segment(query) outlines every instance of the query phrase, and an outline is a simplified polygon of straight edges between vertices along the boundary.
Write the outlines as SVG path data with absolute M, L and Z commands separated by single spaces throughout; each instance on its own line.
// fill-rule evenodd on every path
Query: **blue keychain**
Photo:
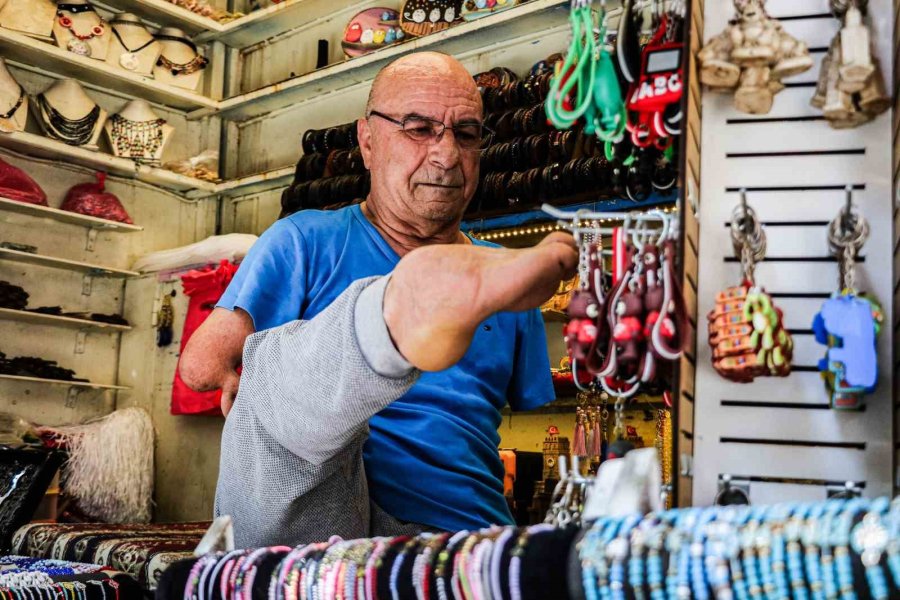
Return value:
M 848 188 L 846 207 L 829 225 L 829 243 L 839 262 L 841 291 L 825 301 L 819 313 L 814 316 L 812 327 L 816 341 L 828 347 L 826 355 L 818 364 L 830 396 L 832 408 L 850 410 L 861 408 L 864 396 L 873 392 L 877 383 L 878 375 L 876 339 L 883 319 L 883 312 L 878 302 L 874 299 L 856 292 L 853 286 L 853 272 L 856 256 L 867 238 L 869 230 L 866 220 L 854 212 Z

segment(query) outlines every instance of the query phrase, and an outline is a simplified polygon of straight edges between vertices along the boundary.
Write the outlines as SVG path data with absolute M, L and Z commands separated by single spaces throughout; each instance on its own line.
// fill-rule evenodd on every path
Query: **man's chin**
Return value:
M 448 190 L 444 188 L 420 188 L 415 196 L 415 205 L 413 209 L 423 216 L 433 220 L 448 221 L 459 220 L 462 216 L 468 203 L 460 190 Z

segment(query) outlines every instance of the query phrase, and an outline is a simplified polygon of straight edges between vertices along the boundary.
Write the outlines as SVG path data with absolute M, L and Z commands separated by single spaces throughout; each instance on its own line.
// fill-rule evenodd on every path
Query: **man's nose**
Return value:
M 434 165 L 447 170 L 451 169 L 457 166 L 460 161 L 460 150 L 452 130 L 448 128 L 443 133 L 429 148 L 429 159 Z

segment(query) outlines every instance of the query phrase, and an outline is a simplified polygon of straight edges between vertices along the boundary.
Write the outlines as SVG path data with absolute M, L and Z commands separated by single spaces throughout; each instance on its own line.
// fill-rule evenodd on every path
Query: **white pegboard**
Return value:
M 893 223 L 891 156 L 891 114 L 886 114 L 861 129 L 832 130 L 810 103 L 822 58 L 839 25 L 829 13 L 828 0 L 768 0 L 769 14 L 783 18 L 784 29 L 808 43 L 817 66 L 790 80 L 769 115 L 751 116 L 733 110 L 732 96 L 704 92 L 702 116 L 699 287 L 699 320 L 694 441 L 694 504 L 712 503 L 720 474 L 749 479 L 752 503 L 826 498 L 826 485 L 851 480 L 865 485 L 865 495 L 890 494 L 892 487 L 892 327 L 884 326 L 878 342 L 881 379 L 864 412 L 832 411 L 815 366 L 825 349 L 812 338 L 811 321 L 824 299 L 837 287 L 838 268 L 828 252 L 826 225 L 843 206 L 845 185 L 854 185 L 854 201 L 871 224 L 871 235 L 856 273 L 858 287 L 872 292 L 882 302 L 886 316 L 892 314 Z M 706 342 L 706 318 L 718 290 L 740 283 L 740 267 L 733 257 L 727 224 L 743 187 L 748 189 L 748 200 L 764 224 L 768 240 L 767 261 L 757 266 L 756 278 L 775 298 L 795 339 L 795 371 L 787 378 L 760 378 L 751 384 L 735 384 L 719 377 L 711 367 L 711 352 Z M 893 6 L 885 0 L 869 1 L 879 58 L 889 79 L 891 72 Z M 731 1 L 705 2 L 705 40 L 720 32 L 734 13 Z

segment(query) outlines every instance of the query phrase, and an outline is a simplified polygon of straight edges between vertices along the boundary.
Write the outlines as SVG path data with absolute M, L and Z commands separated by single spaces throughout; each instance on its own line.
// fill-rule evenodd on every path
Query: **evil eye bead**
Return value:
M 381 44 L 385 42 L 386 34 L 385 30 L 374 30 L 373 37 L 373 43 L 377 44 Z

